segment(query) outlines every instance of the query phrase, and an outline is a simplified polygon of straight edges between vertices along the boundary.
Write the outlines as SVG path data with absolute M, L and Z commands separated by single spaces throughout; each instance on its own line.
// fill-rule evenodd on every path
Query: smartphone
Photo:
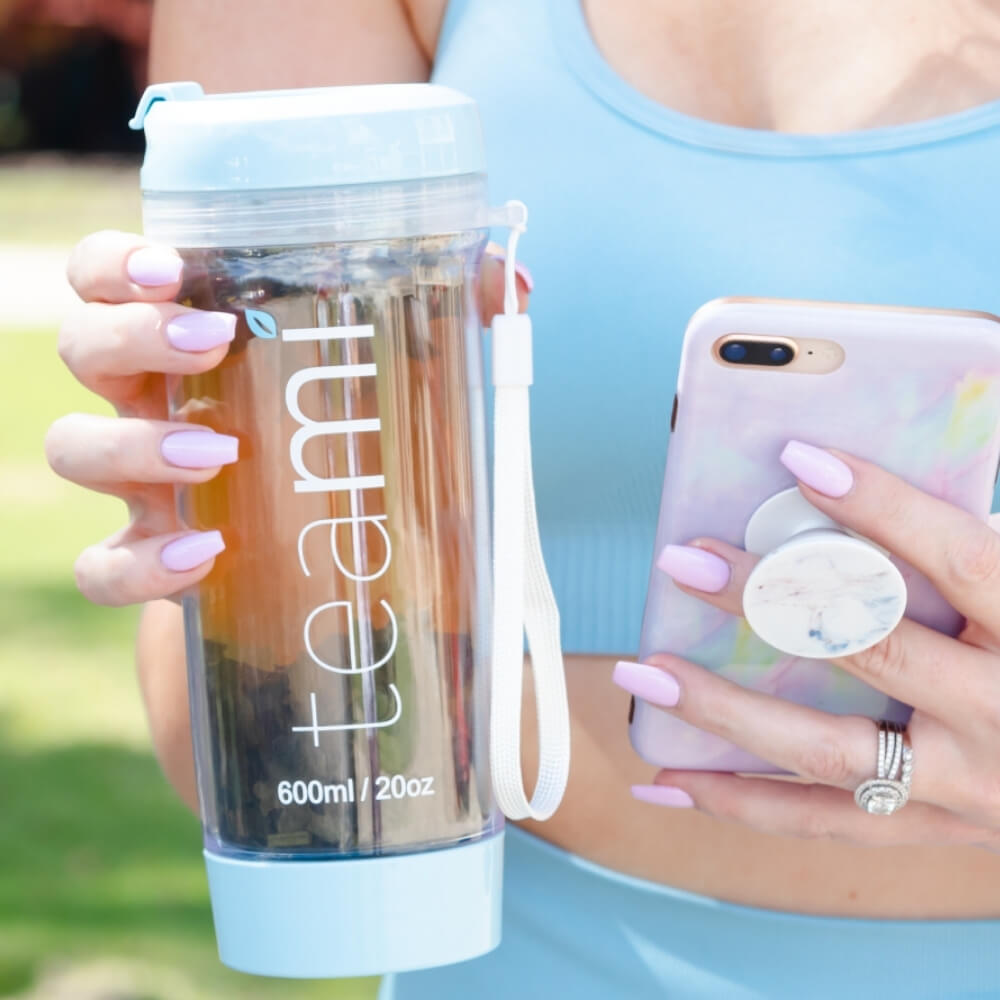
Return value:
M 698 536 L 715 537 L 742 548 L 747 521 L 763 501 L 796 484 L 778 458 L 789 438 L 840 449 L 884 467 L 919 488 L 985 519 L 989 516 L 1000 456 L 1000 319 L 985 313 L 756 299 L 720 299 L 705 305 L 694 314 L 685 333 L 654 554 L 639 649 L 641 659 L 660 651 L 680 655 L 746 687 L 829 712 L 905 722 L 911 710 L 824 660 L 791 657 L 762 642 L 744 621 L 681 591 L 655 564 L 655 555 L 668 543 L 683 544 Z M 780 769 L 637 698 L 630 713 L 630 738 L 642 759 L 662 767 L 772 774 Z M 894 556 L 907 585 L 907 616 L 948 634 L 957 634 L 963 622 L 925 577 Z

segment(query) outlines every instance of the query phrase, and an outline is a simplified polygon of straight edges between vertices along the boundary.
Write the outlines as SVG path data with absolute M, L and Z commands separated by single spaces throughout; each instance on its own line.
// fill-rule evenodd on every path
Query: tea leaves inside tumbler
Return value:
M 474 231 L 455 236 L 316 246 L 185 251 L 185 297 L 193 307 L 231 310 L 241 316 L 231 353 L 217 369 L 179 382 L 172 401 L 175 415 L 241 437 L 241 460 L 209 483 L 184 490 L 179 507 L 188 527 L 222 527 L 228 547 L 189 605 L 200 639 L 191 664 L 192 683 L 203 686 L 202 788 L 209 835 L 230 848 L 297 854 L 377 854 L 452 843 L 493 831 L 483 704 L 488 680 L 483 618 L 483 575 L 487 570 L 480 396 L 470 395 L 470 372 L 481 369 L 478 327 L 468 292 L 484 234 Z M 363 481 L 365 488 L 336 488 L 329 484 Z

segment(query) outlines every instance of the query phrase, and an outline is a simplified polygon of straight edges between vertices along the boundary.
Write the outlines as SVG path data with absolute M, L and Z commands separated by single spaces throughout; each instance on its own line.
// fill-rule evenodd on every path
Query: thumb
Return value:
M 487 247 L 482 260 L 479 277 L 479 296 L 481 320 L 484 326 L 490 326 L 495 315 L 503 312 L 506 253 L 499 244 L 491 242 Z M 517 263 L 515 268 L 517 279 L 518 308 L 521 313 L 527 310 L 529 295 L 533 288 L 533 280 L 529 271 L 522 263 Z

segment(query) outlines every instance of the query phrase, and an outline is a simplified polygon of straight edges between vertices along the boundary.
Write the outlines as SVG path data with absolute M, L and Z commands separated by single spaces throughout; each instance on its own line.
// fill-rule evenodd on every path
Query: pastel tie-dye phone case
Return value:
M 988 314 L 781 301 L 728 299 L 711 302 L 695 314 L 686 330 L 655 550 L 699 536 L 717 537 L 741 548 L 748 519 L 763 501 L 796 483 L 777 458 L 789 438 L 843 450 L 877 463 L 922 489 L 985 519 L 989 513 L 1000 453 L 1000 320 Z M 640 643 L 640 658 L 662 651 L 681 655 L 747 687 L 830 712 L 905 721 L 910 710 L 826 661 L 787 656 L 761 641 L 741 618 L 733 617 L 681 591 L 653 565 Z M 779 769 L 636 698 L 629 730 L 634 748 L 649 763 L 666 767 L 766 773 Z M 844 348 L 842 365 L 824 374 L 723 364 L 714 352 L 721 338 L 735 334 L 832 341 Z M 956 635 L 962 620 L 925 578 L 895 556 L 908 588 L 907 616 L 941 631 Z

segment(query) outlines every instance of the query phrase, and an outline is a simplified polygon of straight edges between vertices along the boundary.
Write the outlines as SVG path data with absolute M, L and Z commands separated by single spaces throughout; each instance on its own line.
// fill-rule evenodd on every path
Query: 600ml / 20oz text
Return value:
M 435 795 L 433 776 L 408 778 L 404 775 L 377 775 L 373 781 L 368 777 L 356 784 L 352 777 L 341 783 L 325 783 L 317 779 L 307 780 L 282 780 L 277 787 L 277 799 L 283 805 L 321 805 L 342 804 L 368 801 L 370 795 L 376 801 L 410 798 L 431 797 Z

